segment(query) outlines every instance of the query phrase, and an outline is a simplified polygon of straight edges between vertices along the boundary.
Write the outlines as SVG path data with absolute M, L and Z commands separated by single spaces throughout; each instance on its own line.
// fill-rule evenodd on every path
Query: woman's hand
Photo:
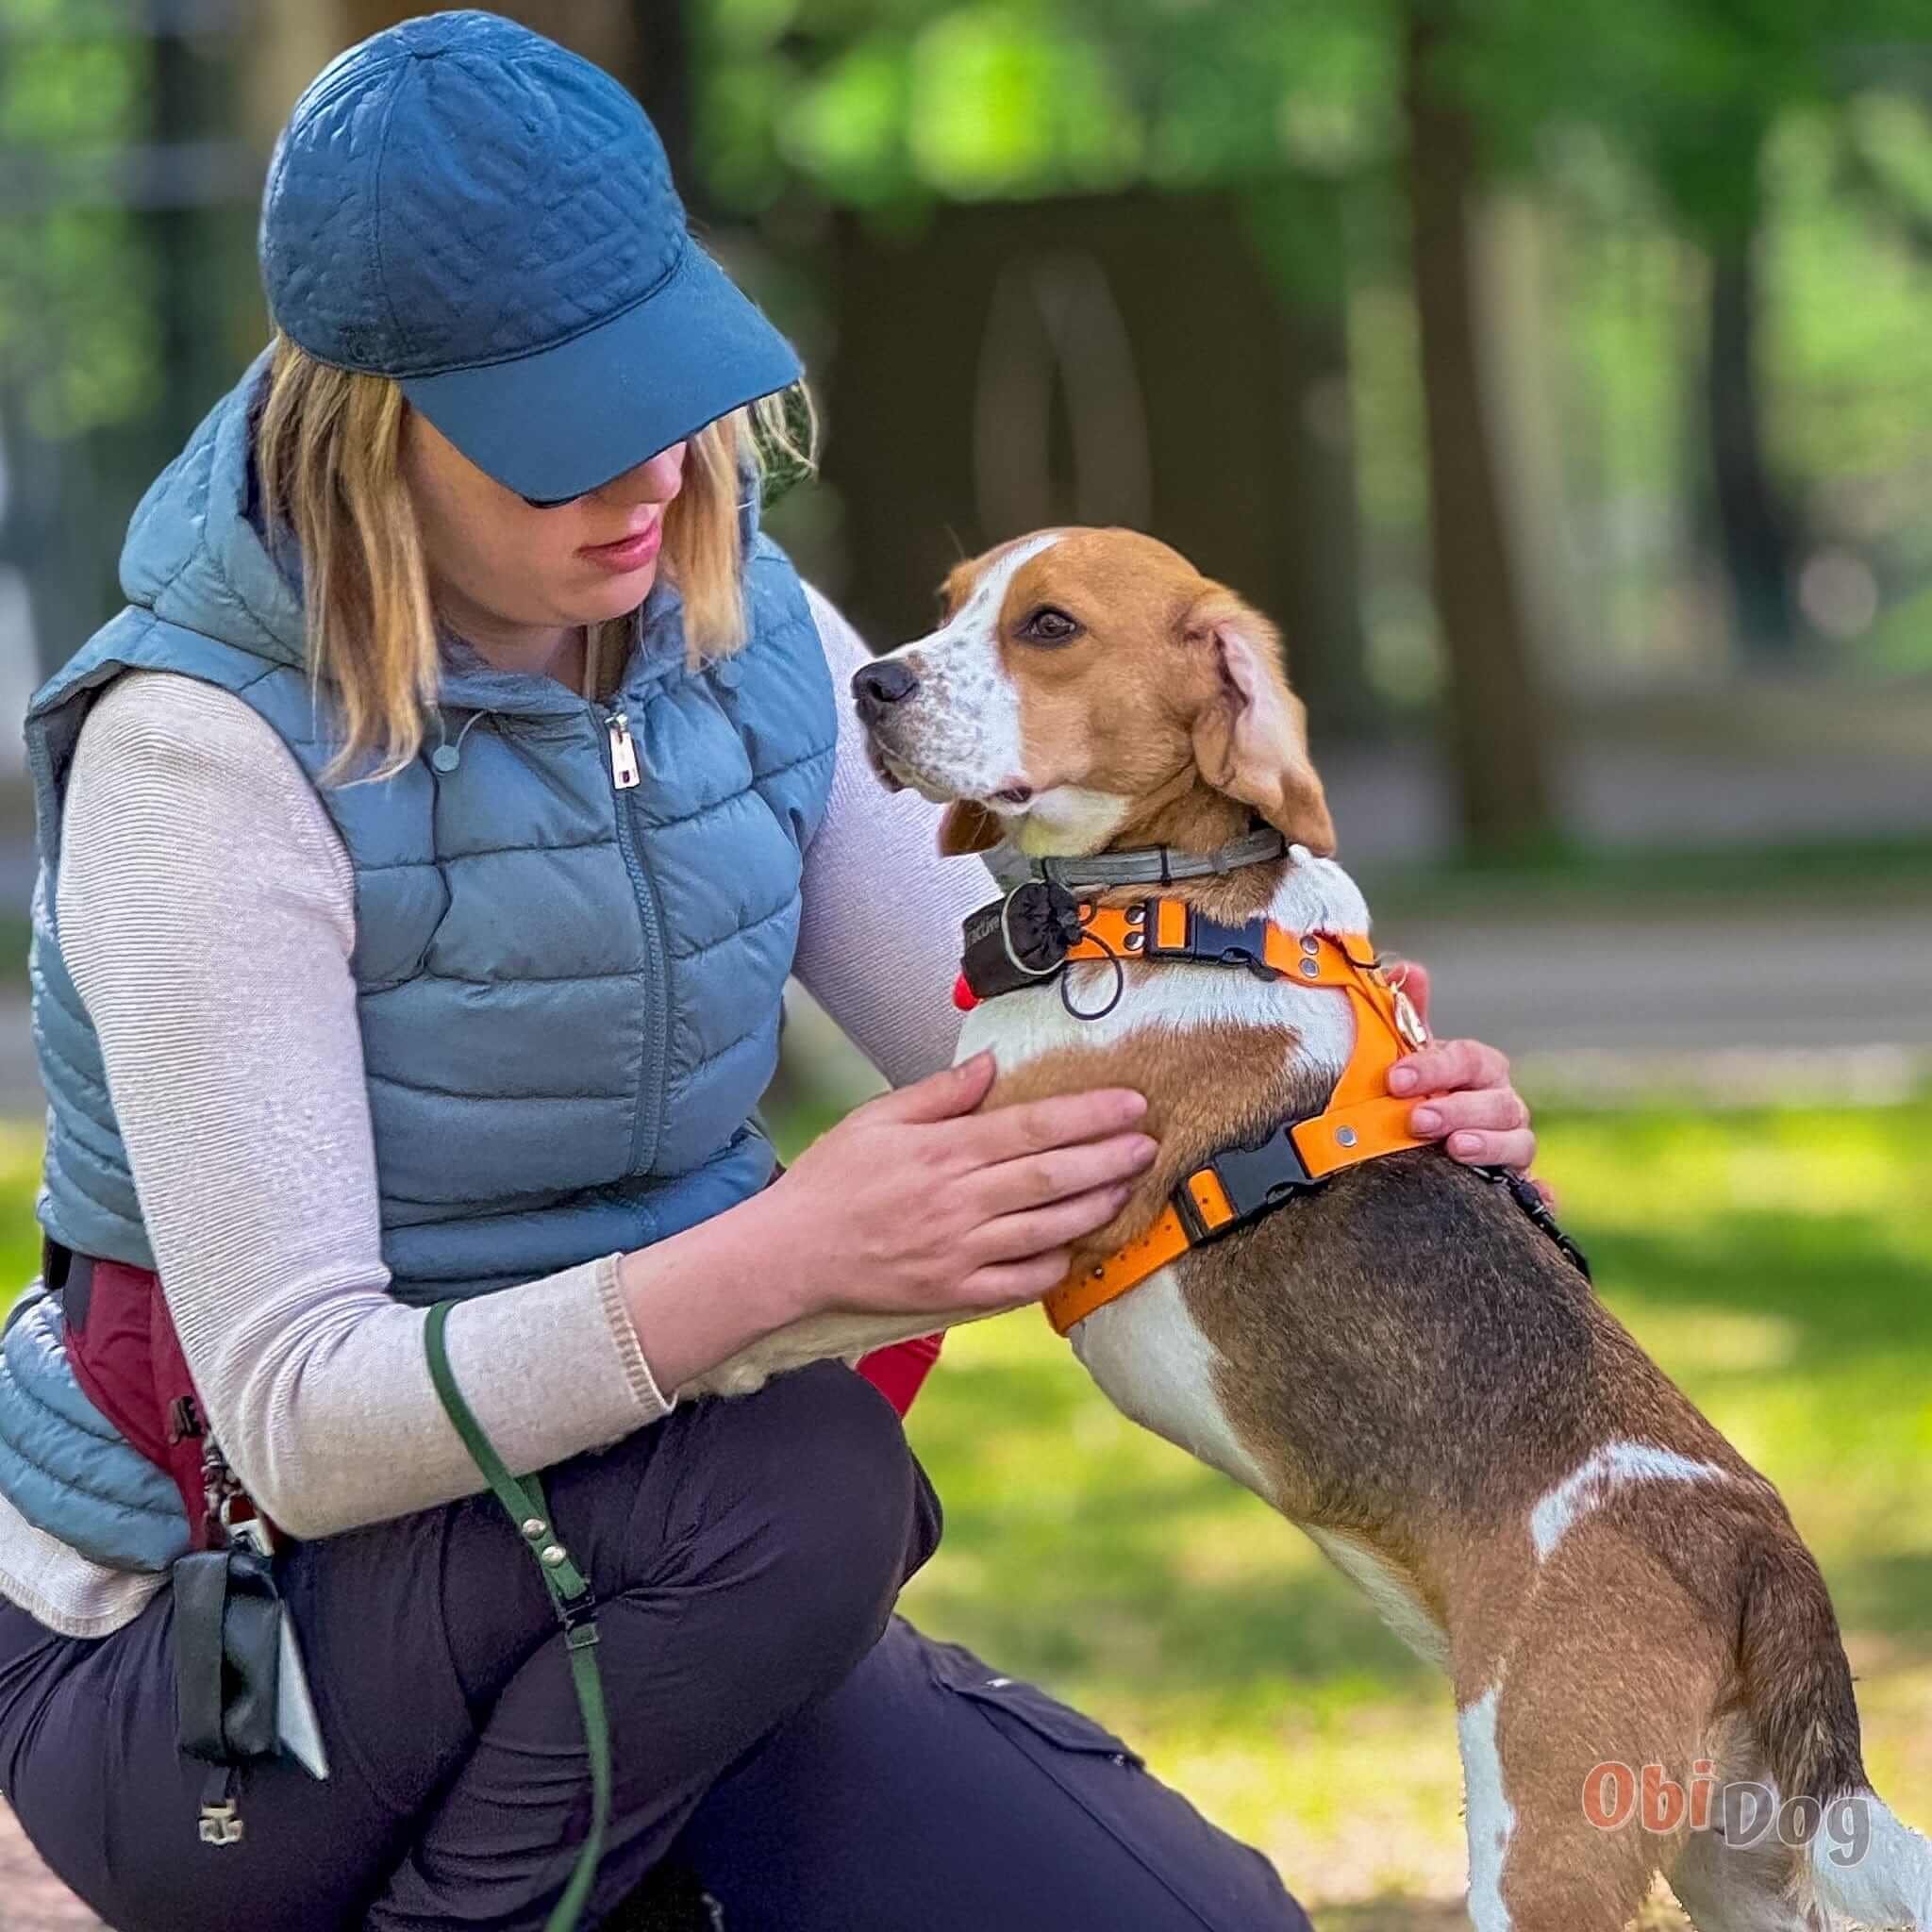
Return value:
M 1065 1274 L 1071 1242 L 1111 1220 L 1156 1153 L 1156 1141 L 1134 1129 L 1146 1111 L 1144 1096 L 1125 1090 L 1097 1090 L 974 1114 L 995 1078 L 991 1056 L 985 1055 L 859 1108 L 813 1144 L 780 1180 L 741 1204 L 618 1260 L 618 1291 L 658 1388 L 675 1392 L 768 1335 L 808 1317 L 830 1311 L 932 1316 L 984 1314 L 1039 1299 Z
M 1037 1299 L 1058 1282 L 1069 1263 L 1069 1244 L 1111 1220 L 1155 1156 L 1156 1141 L 1135 1129 L 1146 1110 L 1144 1096 L 1124 1089 L 1095 1090 L 974 1113 L 995 1078 L 991 1057 L 985 1054 L 858 1108 L 812 1145 L 759 1202 L 795 1274 L 798 1316 L 825 1312 L 982 1313 Z
M 1526 1172 L 1534 1158 L 1537 1144 L 1526 1105 L 1511 1086 L 1509 1061 L 1496 1049 L 1470 1040 L 1438 1041 L 1398 1061 L 1389 1075 L 1390 1091 L 1399 1096 L 1415 1095 L 1420 1103 L 1410 1113 L 1410 1131 L 1424 1139 L 1444 1141 L 1450 1156 L 1465 1163 L 1500 1166 Z M 1405 991 L 1425 1019 L 1430 990 L 1427 971 L 1410 961 L 1396 967 Z

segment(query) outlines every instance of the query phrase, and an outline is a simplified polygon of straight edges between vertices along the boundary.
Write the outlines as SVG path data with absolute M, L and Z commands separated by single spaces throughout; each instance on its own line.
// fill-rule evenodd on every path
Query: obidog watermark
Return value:
M 1637 1769 L 1618 1760 L 1600 1761 L 1585 1777 L 1582 1795 L 1584 1816 L 1592 1826 L 1607 1832 L 1624 1829 L 1634 1822 L 1651 1833 L 1670 1834 L 1688 1824 L 1692 1830 L 1714 1830 L 1728 1848 L 1745 1851 L 1774 1841 L 1794 1849 L 1808 1846 L 1822 1834 L 1831 1849 L 1822 1852 L 1833 1864 L 1848 1869 L 1860 1863 L 1870 1848 L 1871 1824 L 1865 1794 L 1846 1794 L 1826 1805 L 1812 1797 L 1796 1796 L 1781 1801 L 1774 1786 L 1752 1780 L 1719 1780 L 1713 1760 L 1694 1760 L 1688 1784 L 1670 1776 L 1663 1766 L 1653 1762 Z

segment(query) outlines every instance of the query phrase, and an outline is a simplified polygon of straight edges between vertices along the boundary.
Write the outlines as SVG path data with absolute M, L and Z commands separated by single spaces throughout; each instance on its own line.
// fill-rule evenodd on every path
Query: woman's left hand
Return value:
M 1535 1156 L 1536 1141 L 1527 1106 L 1510 1084 L 1509 1062 L 1499 1050 L 1471 1040 L 1436 1041 L 1398 1061 L 1389 1074 L 1390 1091 L 1399 1096 L 1414 1095 L 1419 1103 L 1410 1114 L 1410 1131 L 1424 1139 L 1444 1141 L 1449 1155 L 1464 1163 L 1501 1166 L 1526 1173 Z M 1395 969 L 1409 998 L 1426 1020 L 1430 987 L 1427 970 L 1412 962 L 1401 962 Z

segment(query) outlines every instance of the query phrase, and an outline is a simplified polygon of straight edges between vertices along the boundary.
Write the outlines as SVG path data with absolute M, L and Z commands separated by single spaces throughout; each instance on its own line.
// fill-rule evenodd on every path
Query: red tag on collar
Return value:
M 972 990 L 963 972 L 957 978 L 952 993 L 953 1003 L 960 1012 L 969 1012 L 980 1003 L 978 997 Z

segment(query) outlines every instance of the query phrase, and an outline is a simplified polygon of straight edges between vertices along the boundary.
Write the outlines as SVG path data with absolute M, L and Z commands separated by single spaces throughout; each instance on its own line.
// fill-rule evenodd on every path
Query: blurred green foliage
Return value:
M 808 265 L 827 204 L 903 225 L 938 202 L 1220 186 L 1245 196 L 1259 250 L 1296 294 L 1347 305 L 1353 427 L 1370 572 L 1365 592 L 1377 682 L 1407 703 L 1427 698 L 1442 675 L 1423 582 L 1422 418 L 1400 191 L 1402 39 L 1416 10 L 1446 23 L 1439 77 L 1471 107 L 1491 168 L 1530 190 L 1541 211 L 1555 375 L 1544 386 L 1563 455 L 1566 563 L 1599 622 L 1607 658 L 1692 659 L 1712 627 L 1686 558 L 1708 545 L 1708 479 L 1694 430 L 1711 255 L 1757 236 L 1764 314 L 1757 345 L 1769 458 L 1812 551 L 1843 552 L 1875 589 L 1875 619 L 1847 626 L 1859 662 L 1890 673 L 1932 666 L 1932 525 L 1920 512 L 1932 469 L 1924 401 L 1932 384 L 1932 51 L 1923 0 L 1644 0 L 1577 8 L 1527 0 L 687 0 L 694 53 L 695 158 L 710 210 L 758 225 Z M 92 191 L 65 204 L 32 198 L 0 210 L 0 365 L 34 435 L 68 439 L 151 416 L 183 383 L 158 367 L 164 339 L 153 224 Z M 24 179 L 98 181 L 111 150 L 154 134 L 155 47 L 116 0 L 0 0 L 0 157 L 33 163 Z M 1346 197 L 1343 227 L 1298 218 L 1295 182 L 1334 183 Z
M 1599 127 L 1661 188 L 1667 202 L 1694 230 L 1719 232 L 1753 212 L 1752 184 L 1735 166 L 1737 143 L 1793 107 L 1842 105 L 1875 88 L 1923 94 L 1932 79 L 1918 0 L 1638 0 L 1614 8 L 1566 8 L 1533 0 L 1364 0 L 1344 8 L 1289 0 L 714 0 L 704 9 L 706 108 L 702 157 L 713 192 L 741 208 L 762 206 L 802 179 L 833 197 L 867 206 L 923 196 L 974 198 L 1149 185 L 1177 189 L 1303 171 L 1352 176 L 1388 166 L 1399 146 L 1400 38 L 1412 12 L 1441 21 L 1452 32 L 1442 77 L 1478 114 L 1494 165 L 1541 173 L 1551 129 Z
M 35 164 L 15 205 L 0 208 L 0 369 L 32 371 L 23 395 L 27 427 L 43 440 L 69 438 L 136 418 L 152 406 L 159 378 L 158 338 L 152 318 L 152 271 L 142 223 L 135 211 L 97 193 L 65 202 L 57 190 L 63 179 L 93 180 L 123 145 L 145 138 L 152 43 L 128 30 L 127 10 L 94 0 L 0 0 L 0 148 Z

